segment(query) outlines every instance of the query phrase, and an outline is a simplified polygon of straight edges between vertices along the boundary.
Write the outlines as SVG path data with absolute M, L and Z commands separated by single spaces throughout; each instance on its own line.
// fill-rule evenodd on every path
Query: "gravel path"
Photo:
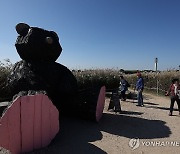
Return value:
M 107 153 L 112 154 L 156 154 L 160 153 L 167 154 L 180 154 L 180 116 L 178 116 L 178 112 L 179 111 L 175 110 L 172 117 L 168 116 L 169 111 L 169 107 L 170 101 L 168 97 L 161 97 L 148 94 L 144 95 L 145 107 L 136 107 L 136 101 L 130 100 L 125 101 L 121 101 L 121 106 L 124 113 L 118 114 L 113 113 L 115 112 L 108 112 L 107 110 L 109 103 L 109 97 L 106 100 L 103 118 L 101 120 L 97 125 L 97 123 L 81 120 L 70 118 L 62 118 L 60 124 L 60 132 L 57 136 L 54 142 L 47 148 L 41 150 L 33 153 L 49 153 L 72 154 L 103 154 Z M 175 103 L 175 107 L 177 110 L 177 105 Z

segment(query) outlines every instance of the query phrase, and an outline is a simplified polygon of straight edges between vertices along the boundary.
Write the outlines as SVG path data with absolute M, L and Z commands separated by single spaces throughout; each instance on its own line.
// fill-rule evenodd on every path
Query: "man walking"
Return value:
M 143 99 L 143 95 L 142 94 L 144 87 L 144 81 L 140 72 L 137 73 L 137 79 L 138 77 L 136 84 L 136 88 L 135 88 L 137 91 L 137 95 L 138 105 L 136 106 L 144 106 Z

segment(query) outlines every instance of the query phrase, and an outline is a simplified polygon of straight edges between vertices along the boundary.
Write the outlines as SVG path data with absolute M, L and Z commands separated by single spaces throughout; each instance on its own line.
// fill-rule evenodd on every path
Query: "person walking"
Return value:
M 121 93 L 121 100 L 124 101 L 126 100 L 126 94 L 125 94 L 128 89 L 129 85 L 130 86 L 128 82 L 126 81 L 122 75 L 120 77 L 120 84 L 119 89 Z
M 173 78 L 172 83 L 169 88 L 166 94 L 166 96 L 169 96 L 170 94 L 170 101 L 171 99 L 170 105 L 170 109 L 169 116 L 172 116 L 174 105 L 175 101 L 176 101 L 178 106 L 179 114 L 180 116 L 180 88 L 179 79 L 174 79 Z
M 142 94 L 144 87 L 144 81 L 140 72 L 137 73 L 137 77 L 138 79 L 137 80 L 135 89 L 137 90 L 137 98 L 138 102 L 137 106 L 144 106 L 143 99 L 143 95 Z

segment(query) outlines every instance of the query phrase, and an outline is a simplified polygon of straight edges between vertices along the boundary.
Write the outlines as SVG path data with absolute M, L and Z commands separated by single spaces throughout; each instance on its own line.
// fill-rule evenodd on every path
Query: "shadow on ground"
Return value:
M 153 106 L 146 106 L 144 107 L 149 108 L 158 109 L 165 110 L 169 111 L 171 109 L 166 107 Z M 178 111 L 178 109 L 176 108 L 174 108 L 173 111 Z
M 140 112 L 131 111 L 127 111 L 123 110 L 123 112 L 122 110 L 120 114 L 133 115 L 142 115 L 144 113 Z
M 127 100 L 124 102 L 135 103 L 137 104 L 137 100 L 129 100 L 131 99 Z M 151 105 L 158 105 L 160 104 L 148 102 L 144 102 L 144 104 Z
M 103 117 L 99 123 L 90 122 L 88 121 L 70 118 L 65 118 L 61 119 L 60 126 L 60 132 L 50 146 L 47 148 L 42 149 L 32 153 L 40 153 L 44 154 L 53 153 L 67 154 L 78 153 L 83 153 L 90 154 L 92 153 L 105 154 L 106 152 L 94 145 L 88 142 L 93 142 L 102 139 L 102 135 L 101 131 L 115 135 L 125 137 L 130 139 L 137 137 L 140 139 L 153 139 L 169 137 L 171 133 L 170 129 L 166 126 L 164 121 L 158 120 L 152 120 L 144 119 L 137 117 L 132 117 L 120 114 L 116 114 L 104 113 Z
M 152 139 L 169 137 L 171 133 L 170 128 L 165 125 L 166 124 L 164 121 L 158 120 L 153 120 L 145 119 L 137 117 L 133 117 L 122 115 L 104 114 L 104 116 L 99 125 L 99 126 L 101 130 L 109 133 L 112 134 L 125 137 L 130 139 L 136 137 L 140 139 Z
M 148 102 L 144 102 L 144 104 L 151 105 L 158 105 L 160 104 Z
M 106 154 L 106 152 L 90 143 L 87 142 L 91 142 L 103 139 L 102 138 L 102 133 L 100 132 L 100 128 L 98 123 L 82 120 L 71 118 L 62 118 L 60 124 L 60 131 L 49 147 L 30 153 L 33 154 L 48 154 L 52 153 L 57 154 L 70 154 L 74 153 L 81 154 L 93 154 L 91 153 L 97 154 L 95 153 L 102 154 Z

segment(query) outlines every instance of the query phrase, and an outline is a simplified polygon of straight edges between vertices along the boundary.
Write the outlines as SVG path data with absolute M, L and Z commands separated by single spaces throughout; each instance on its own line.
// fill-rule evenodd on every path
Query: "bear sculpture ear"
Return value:
M 59 42 L 59 38 L 56 32 L 52 31 L 50 31 L 56 38 Z
M 16 28 L 17 33 L 21 35 L 26 35 L 27 34 L 30 27 L 28 24 L 24 23 L 20 23 L 18 24 L 17 24 L 15 28 Z

